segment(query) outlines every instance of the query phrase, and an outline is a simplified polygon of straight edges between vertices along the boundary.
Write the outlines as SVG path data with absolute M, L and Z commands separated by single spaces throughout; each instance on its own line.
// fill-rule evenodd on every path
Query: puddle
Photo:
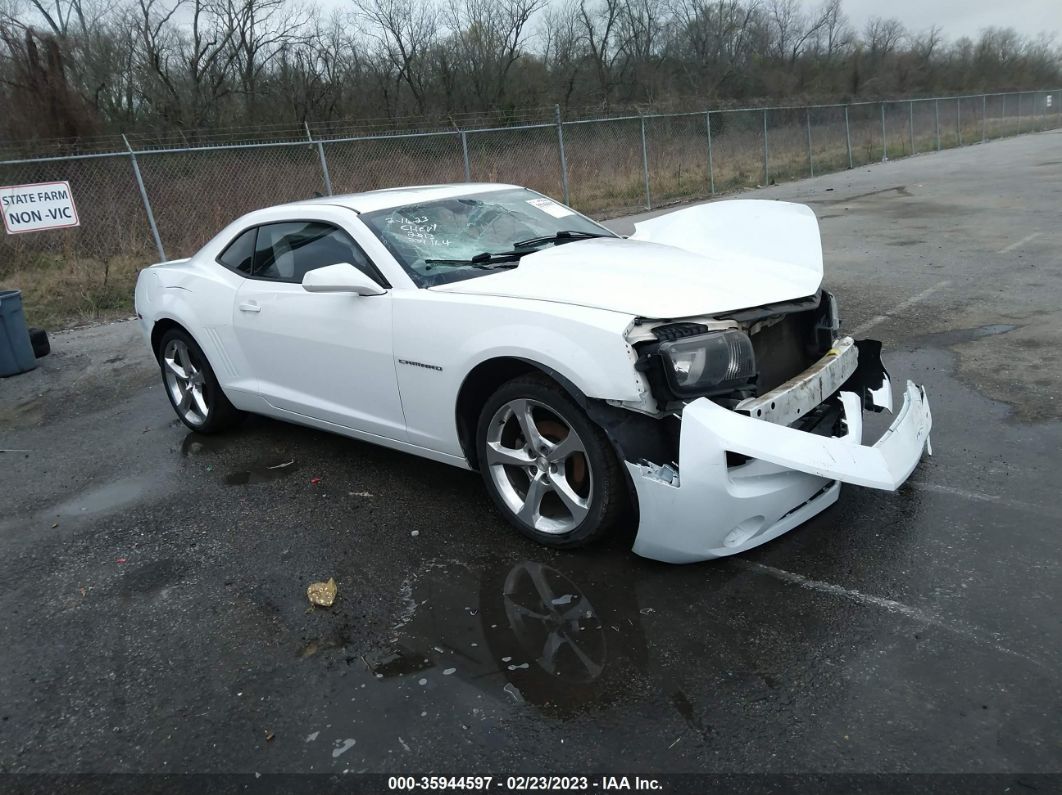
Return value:
M 1015 330 L 1018 326 L 1011 324 L 991 324 L 972 328 L 952 330 L 928 334 L 912 338 L 903 344 L 904 349 L 914 349 L 927 346 L 936 347 L 946 347 L 979 340 L 987 337 L 1005 334 Z
M 1018 326 L 1011 324 L 992 324 L 970 329 L 967 338 L 969 340 L 974 340 L 988 336 L 993 336 L 1007 333 L 1016 329 Z
M 906 186 L 901 185 L 872 191 L 860 194 L 850 196 L 825 198 L 820 198 L 810 202 L 816 204 L 835 205 L 839 204 L 854 203 L 864 199 L 869 199 L 890 194 L 901 197 L 910 198 L 912 195 Z
M 281 452 L 261 463 L 254 463 L 231 470 L 223 476 L 224 485 L 241 486 L 275 481 L 288 476 L 298 470 L 299 466 L 294 457 Z M 188 458 L 219 454 L 230 448 L 239 437 L 232 434 L 225 436 L 215 436 L 189 432 L 183 439 L 180 448 L 181 455 Z
M 365 658 L 371 677 L 415 686 L 427 676 L 429 681 L 456 680 L 472 685 L 501 703 L 529 703 L 555 714 L 615 702 L 636 686 L 646 665 L 646 644 L 638 619 L 641 615 L 633 589 L 599 584 L 600 570 L 587 580 L 579 570 L 587 565 L 579 561 L 550 563 L 524 560 L 513 563 L 494 563 L 480 570 L 457 564 L 437 565 L 415 579 L 404 597 L 412 607 L 390 643 Z
M 253 467 L 232 471 L 224 476 L 223 481 L 226 485 L 233 486 L 248 485 L 275 481 L 287 477 L 299 469 L 298 463 L 290 458 L 279 458 Z
M 676 690 L 669 697 L 671 704 L 682 718 L 691 728 L 700 733 L 704 734 L 706 730 L 704 725 L 698 716 L 695 708 L 687 695 L 681 690 Z
M 399 648 L 380 658 L 372 658 L 368 660 L 371 671 L 379 678 L 386 678 L 409 675 L 434 667 L 434 662 L 422 653 L 403 648 Z
M 86 491 L 57 506 L 50 512 L 62 518 L 101 514 L 110 512 L 140 501 L 152 488 L 158 485 L 158 480 L 154 478 L 127 478 Z
M 164 593 L 183 579 L 186 573 L 186 565 L 176 559 L 163 559 L 121 569 L 118 590 L 123 597 L 148 597 Z

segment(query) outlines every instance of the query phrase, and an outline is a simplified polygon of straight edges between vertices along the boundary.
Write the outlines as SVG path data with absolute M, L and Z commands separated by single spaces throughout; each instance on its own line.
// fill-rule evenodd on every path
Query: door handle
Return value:
M 238 307 L 240 311 L 246 312 L 257 313 L 261 311 L 261 307 L 255 303 L 240 303 Z

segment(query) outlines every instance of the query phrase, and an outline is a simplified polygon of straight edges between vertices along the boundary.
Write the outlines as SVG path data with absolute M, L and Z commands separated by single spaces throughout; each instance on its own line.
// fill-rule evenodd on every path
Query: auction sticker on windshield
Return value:
M 547 198 L 534 198 L 526 201 L 530 204 L 556 218 L 561 218 L 573 214 L 573 211 Z
M 79 226 L 79 219 L 69 183 L 62 181 L 10 186 L 0 186 L 0 202 L 6 234 L 13 234 Z

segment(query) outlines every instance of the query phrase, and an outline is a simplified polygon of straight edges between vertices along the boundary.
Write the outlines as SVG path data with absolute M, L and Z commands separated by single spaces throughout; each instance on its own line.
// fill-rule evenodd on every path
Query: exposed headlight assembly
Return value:
M 668 391 L 677 399 L 723 394 L 755 383 L 757 372 L 752 342 L 744 332 L 736 330 L 722 330 L 662 341 L 642 358 L 643 368 L 653 381 L 653 370 L 661 371 Z

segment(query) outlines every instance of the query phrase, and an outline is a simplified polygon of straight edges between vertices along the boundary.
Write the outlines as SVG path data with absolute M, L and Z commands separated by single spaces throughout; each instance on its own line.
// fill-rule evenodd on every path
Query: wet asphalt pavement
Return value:
M 941 153 L 768 189 L 751 195 L 810 202 L 822 220 L 828 286 L 839 295 L 845 328 L 882 339 L 897 390 L 907 377 L 927 385 L 934 413 L 933 455 L 896 494 L 846 487 L 837 506 L 781 538 L 737 558 L 677 568 L 642 560 L 629 553 L 629 535 L 578 553 L 552 553 L 518 537 L 493 511 L 476 475 L 324 433 L 257 418 L 223 438 L 191 435 L 175 419 L 131 323 L 55 336 L 55 353 L 34 373 L 0 382 L 0 449 L 0 473 L 0 772 L 531 772 L 1061 772 L 1062 768 L 1060 416 L 1062 134 L 1050 133 Z M 306 584 L 334 576 L 340 594 L 333 609 L 307 609 Z M 566 635 L 532 618 L 549 612 L 580 627 Z

